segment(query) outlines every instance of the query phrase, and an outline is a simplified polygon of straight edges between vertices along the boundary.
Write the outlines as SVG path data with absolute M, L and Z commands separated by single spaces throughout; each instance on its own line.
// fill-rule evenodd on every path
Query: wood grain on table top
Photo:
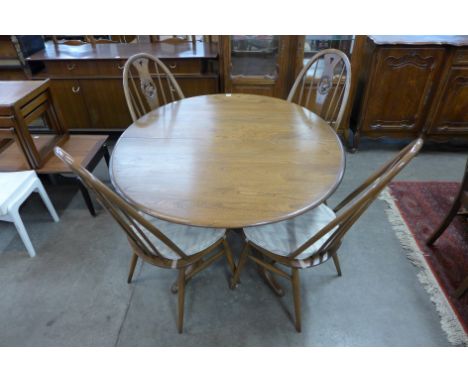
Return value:
M 220 94 L 190 98 L 164 106 L 148 114 L 133 124 L 124 132 L 113 151 L 111 167 L 111 178 L 118 191 L 131 202 L 146 212 L 169 221 L 207 227 L 237 228 L 282 220 L 296 215 L 322 202 L 339 185 L 344 169 L 344 155 L 341 143 L 335 132 L 321 119 L 313 113 L 301 107 L 277 98 L 239 94 L 227 95 Z

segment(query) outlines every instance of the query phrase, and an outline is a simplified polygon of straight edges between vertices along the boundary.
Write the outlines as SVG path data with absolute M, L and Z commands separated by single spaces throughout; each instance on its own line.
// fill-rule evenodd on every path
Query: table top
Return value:
M 0 110 L 2 110 L 16 104 L 17 103 L 27 97 L 34 94 L 34 92 L 40 88 L 49 81 L 45 80 L 37 80 L 35 81 L 0 81 Z
M 145 52 L 156 56 L 161 59 L 168 59 L 209 58 L 216 58 L 218 55 L 218 49 L 217 44 L 212 44 L 201 42 L 192 43 L 192 42 L 178 44 L 158 43 L 101 44 L 86 44 L 78 46 L 72 46 L 61 44 L 56 45 L 52 42 L 47 42 L 44 49 L 26 58 L 27 61 L 75 60 L 104 60 L 127 59 L 135 54 Z
M 189 98 L 157 108 L 131 125 L 122 135 L 113 150 L 110 169 L 112 183 L 124 198 L 148 214 L 172 222 L 204 227 L 235 228 L 251 226 L 283 220 L 300 214 L 324 201 L 337 187 L 343 176 L 345 159 L 343 147 L 337 135 L 325 121 L 305 108 L 277 98 L 242 94 L 217 94 Z

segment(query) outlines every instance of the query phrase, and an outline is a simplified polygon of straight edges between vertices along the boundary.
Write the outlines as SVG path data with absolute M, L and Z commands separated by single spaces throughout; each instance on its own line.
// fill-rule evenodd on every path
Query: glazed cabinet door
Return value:
M 422 130 L 426 113 L 436 86 L 435 82 L 443 64 L 444 48 L 417 48 L 413 47 L 391 48 L 378 48 L 373 58 L 370 82 L 366 91 L 365 100 L 360 128 L 366 135 L 415 136 Z
M 82 79 L 80 82 L 84 94 L 85 100 L 89 115 L 92 129 L 117 129 L 121 130 L 127 128 L 132 122 L 125 99 L 123 88 L 122 79 Z
M 291 43 L 295 36 L 264 35 L 236 35 L 234 36 L 220 36 L 220 52 L 221 80 L 223 84 L 223 91 L 227 93 L 242 93 L 264 95 L 285 98 L 289 89 L 288 81 L 291 68 L 290 55 Z
M 88 110 L 83 96 L 83 92 L 79 80 L 54 80 L 51 81 L 51 89 L 52 95 L 57 112 L 62 123 L 66 129 L 84 129 L 91 128 L 91 124 L 88 115 Z
M 445 83 L 441 84 L 441 88 L 436 100 L 433 115 L 431 119 L 430 127 L 428 133 L 435 134 L 466 135 L 468 132 L 468 67 L 459 67 L 450 69 L 447 77 Z

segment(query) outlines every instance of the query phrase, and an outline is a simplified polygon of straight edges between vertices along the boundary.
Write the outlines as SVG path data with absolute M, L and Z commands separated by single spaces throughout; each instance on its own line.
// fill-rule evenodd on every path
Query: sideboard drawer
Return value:
M 464 48 L 466 49 L 460 48 L 462 49 L 457 49 L 457 51 L 455 53 L 453 64 L 456 65 L 464 66 L 468 66 L 468 49 Z
M 64 76 L 68 77 L 79 76 L 89 76 L 95 74 L 97 70 L 95 64 L 91 61 L 80 61 L 69 60 L 65 61 L 49 61 L 45 62 L 46 66 L 46 70 L 49 75 L 58 76 Z
M 168 68 L 172 73 L 178 73 L 191 74 L 193 73 L 198 74 L 202 73 L 202 61 L 199 59 L 186 59 L 182 60 L 172 59 L 163 59 L 162 61 Z

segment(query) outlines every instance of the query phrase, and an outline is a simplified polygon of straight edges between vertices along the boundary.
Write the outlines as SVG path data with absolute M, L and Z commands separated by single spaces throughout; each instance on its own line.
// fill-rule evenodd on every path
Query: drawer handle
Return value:
M 118 69 L 123 70 L 125 65 L 117 65 Z
M 177 65 L 178 64 L 176 64 L 171 65 L 170 63 L 169 68 L 172 69 L 176 69 Z
M 74 93 L 78 93 L 80 90 L 80 86 L 75 87 L 74 85 L 72 88 L 72 92 Z
M 71 70 L 75 69 L 76 65 L 77 64 L 69 64 L 68 63 L 67 68 L 70 72 Z

